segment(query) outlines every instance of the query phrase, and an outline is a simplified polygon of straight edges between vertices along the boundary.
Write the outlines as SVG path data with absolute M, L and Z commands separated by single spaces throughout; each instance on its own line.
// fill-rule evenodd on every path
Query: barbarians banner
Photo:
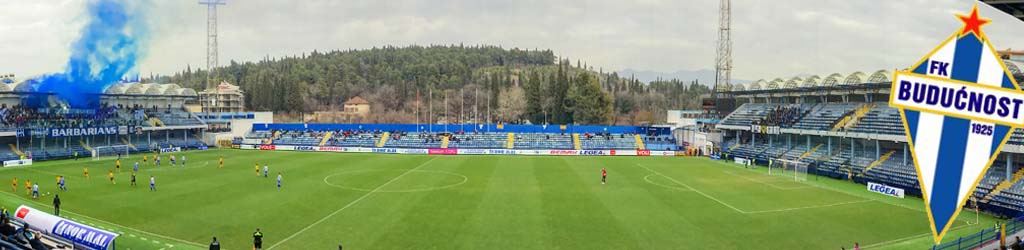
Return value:
M 127 126 L 104 126 L 100 127 L 88 127 L 66 128 L 50 128 L 46 134 L 50 137 L 66 137 L 89 136 L 112 135 L 126 135 L 128 130 Z
M 894 72 L 891 90 L 890 105 L 899 108 L 907 135 L 935 242 L 939 243 L 956 219 L 962 208 L 1014 129 L 1024 125 L 1021 112 L 1024 95 L 980 27 L 991 21 L 979 17 L 976 5 L 968 15 L 956 14 L 963 26 L 906 71 Z

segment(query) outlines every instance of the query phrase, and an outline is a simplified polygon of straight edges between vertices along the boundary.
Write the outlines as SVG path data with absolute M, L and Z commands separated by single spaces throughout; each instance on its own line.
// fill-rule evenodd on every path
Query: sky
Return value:
M 637 70 L 667 72 L 714 69 L 718 26 L 718 1 L 642 0 L 549 1 L 527 0 L 357 0 L 353 1 L 323 0 L 286 1 L 276 0 L 228 0 L 228 4 L 218 9 L 220 64 L 297 55 L 315 50 L 363 49 L 387 45 L 484 44 L 523 49 L 552 49 L 556 55 L 582 61 L 605 71 Z M 962 26 L 953 13 L 967 13 L 975 2 L 956 0 L 786 0 L 732 0 L 733 78 L 751 80 L 811 74 L 823 75 L 908 67 Z M 67 61 L 70 45 L 85 22 L 83 0 L 6 0 L 0 10 L 0 74 L 15 73 L 18 79 L 62 70 Z M 155 1 L 142 13 L 151 30 L 148 50 L 138 69 L 141 75 L 175 73 L 187 67 L 204 68 L 206 63 L 206 8 L 195 1 Z M 1024 48 L 1024 22 L 979 3 L 980 16 L 994 20 L 983 29 L 997 49 Z

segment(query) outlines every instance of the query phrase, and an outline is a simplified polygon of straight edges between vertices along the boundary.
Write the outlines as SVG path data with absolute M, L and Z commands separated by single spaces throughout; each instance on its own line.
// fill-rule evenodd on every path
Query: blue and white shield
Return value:
M 894 73 L 890 104 L 900 109 L 926 207 L 936 243 L 940 241 L 952 224 L 1003 145 L 1024 117 L 1019 117 L 1020 101 L 1013 98 L 1024 98 L 1012 76 L 980 28 L 987 20 L 978 21 L 976 6 L 971 16 L 974 20 L 974 24 L 965 16 L 960 16 L 966 26 L 951 36 L 907 71 Z

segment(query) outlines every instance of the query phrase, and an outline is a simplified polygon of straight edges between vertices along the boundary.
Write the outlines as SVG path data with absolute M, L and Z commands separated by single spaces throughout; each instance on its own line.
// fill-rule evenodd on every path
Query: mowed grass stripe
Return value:
M 478 180 L 483 188 L 479 190 L 481 198 L 469 221 L 463 228 L 455 239 L 458 243 L 458 249 L 519 249 L 526 243 L 541 247 L 548 232 L 541 209 L 540 190 L 536 176 L 538 158 L 534 157 L 515 158 L 513 155 L 503 157 L 481 157 L 480 163 L 492 163 L 489 174 Z
M 701 228 L 702 225 L 696 223 L 689 218 L 695 211 L 677 205 L 664 202 L 666 200 L 686 200 L 691 205 L 698 199 L 707 202 L 705 198 L 693 192 L 682 192 L 648 183 L 643 178 L 651 174 L 646 170 L 634 164 L 645 161 L 634 159 L 630 161 L 617 157 L 587 157 L 571 161 L 586 167 L 578 167 L 576 172 L 581 178 L 593 180 L 596 184 L 600 177 L 600 170 L 603 166 L 609 172 L 608 185 L 597 185 L 594 189 L 600 193 L 599 198 L 604 205 L 609 208 L 615 218 L 620 224 L 629 229 L 627 235 L 635 240 L 641 249 L 656 249 L 668 246 L 675 248 L 684 248 L 695 239 L 702 239 L 702 230 L 692 230 L 692 228 Z M 725 242 L 712 242 L 700 245 L 699 249 L 715 249 Z
M 924 249 L 932 244 L 920 198 L 896 199 L 868 192 L 863 185 L 811 175 L 807 182 L 793 182 L 791 177 L 767 175 L 763 167 L 751 170 L 730 164 L 692 157 L 441 156 L 224 150 L 178 153 L 188 155 L 188 167 L 168 167 L 165 153 L 163 168 L 142 167 L 138 188 L 128 188 L 127 173 L 137 156 L 125 161 L 116 186 L 106 181 L 106 171 L 113 168 L 113 160 L 46 161 L 30 167 L 0 169 L 0 181 L 19 177 L 19 192 L 0 196 L 0 204 L 12 208 L 24 203 L 24 178 L 32 178 L 44 192 L 55 191 L 54 174 L 68 175 L 70 191 L 61 195 L 66 209 L 118 224 L 116 230 L 131 228 L 203 244 L 216 235 L 229 250 L 251 246 L 251 232 L 256 226 L 264 229 L 266 246 L 281 243 L 277 249 L 334 249 L 339 244 L 358 249 L 832 249 L 858 242 L 863 246 L 885 242 L 881 249 Z M 371 190 L 394 178 L 383 190 L 421 189 L 457 182 L 461 177 L 429 172 L 415 172 L 396 178 L 434 157 L 438 159 L 418 169 L 467 176 L 466 183 L 442 189 L 402 193 L 378 192 L 359 200 L 367 192 L 329 185 L 325 182 Z M 158 249 L 154 235 L 139 234 L 119 239 L 119 248 Z M 947 235 L 946 241 L 991 225 L 996 220 L 984 215 L 980 224 L 958 227 Z M 673 179 L 746 211 L 784 210 L 759 213 L 740 213 L 676 183 Z M 253 163 L 270 164 L 271 178 L 255 177 Z M 159 192 L 148 193 L 148 174 L 156 174 Z M 867 199 L 872 201 L 828 207 L 802 208 L 808 205 L 823 205 Z M 278 191 L 273 183 L 278 171 L 284 171 L 284 188 Z M 600 167 L 609 169 L 609 185 L 600 185 Z M 89 163 L 93 178 L 86 180 L 81 178 L 82 165 Z M 49 198 L 26 203 L 46 211 Z M 644 178 L 654 174 L 637 163 L 668 176 L 654 176 L 651 184 Z M 217 156 L 225 155 L 227 167 L 216 169 Z M 973 219 L 973 215 L 965 211 L 957 225 Z M 173 249 L 193 247 L 157 239 L 162 243 L 173 243 Z M 344 211 L 327 216 L 358 199 Z M 798 187 L 792 190 L 776 187 Z
M 576 168 L 585 167 L 574 163 L 575 159 L 563 157 L 544 158 L 544 168 L 539 168 L 536 173 L 541 187 L 542 205 L 546 220 L 546 226 L 550 229 L 545 248 L 552 249 L 587 249 L 600 248 L 623 249 L 638 249 L 639 247 L 626 228 L 613 215 L 609 208 L 601 202 L 595 186 L 601 186 L 599 175 L 592 175 L 588 177 L 583 177 L 576 173 Z M 580 230 L 583 226 L 588 230 Z
M 764 178 L 756 174 L 740 172 L 732 173 L 726 172 L 733 170 L 713 165 L 697 163 L 681 168 L 666 167 L 662 165 L 647 166 L 680 181 L 705 193 L 744 212 L 775 211 L 793 208 L 822 206 L 863 201 L 864 199 L 843 193 L 804 189 L 780 189 L 758 182 L 743 178 L 739 178 L 735 175 L 752 175 L 747 178 Z M 801 198 L 783 200 L 775 199 L 776 196 L 792 196 Z M 792 185 L 804 185 L 791 180 Z M 679 172 L 685 169 L 689 174 Z M 787 178 L 779 176 L 780 180 Z
M 338 216 L 357 208 L 366 206 L 366 202 L 373 201 L 376 195 L 388 194 L 376 192 L 385 188 L 389 188 L 390 184 L 419 169 L 434 163 L 437 157 L 432 156 L 404 157 L 388 157 L 392 158 L 398 158 L 399 162 L 379 161 L 367 162 L 351 169 L 355 171 L 366 170 L 385 170 L 383 171 L 370 171 L 382 178 L 367 178 L 366 181 L 380 181 L 369 191 L 354 191 L 360 195 L 356 198 L 334 206 L 330 206 L 331 210 L 327 214 L 311 216 L 307 214 L 296 214 L 313 222 L 297 224 L 304 226 L 290 234 L 284 234 L 278 239 L 265 239 L 266 244 L 272 244 L 267 249 L 273 249 L 280 246 L 286 249 L 302 248 L 308 245 L 335 245 L 341 242 L 335 242 L 336 238 L 329 236 L 339 233 L 330 228 L 335 228 L 339 224 L 352 223 L 347 221 L 338 222 Z M 385 171 L 390 169 L 399 169 L 399 171 Z M 403 206 L 393 206 L 398 209 Z M 321 205 L 322 203 L 308 203 Z M 364 220 L 368 217 L 360 217 Z M 322 182 L 321 185 L 328 186 Z
M 138 212 L 142 214 L 148 213 L 155 215 L 138 222 L 148 225 L 158 226 L 157 230 L 187 235 L 203 242 L 217 232 L 250 232 L 259 226 L 263 230 L 277 233 L 297 231 L 298 225 L 293 222 L 310 220 L 306 215 L 318 213 L 318 209 L 308 206 L 310 200 L 318 199 L 320 202 L 343 201 L 348 197 L 335 195 L 327 196 L 322 194 L 335 191 L 316 183 L 309 173 L 299 173 L 313 171 L 320 172 L 329 171 L 333 168 L 319 165 L 329 160 L 325 158 L 310 158 L 300 157 L 302 153 L 271 152 L 257 161 L 244 161 L 240 159 L 225 159 L 229 165 L 222 169 L 214 167 L 204 169 L 197 172 L 193 171 L 172 173 L 182 180 L 158 179 L 158 194 L 148 194 L 148 188 L 145 184 L 136 191 L 142 193 L 141 200 L 148 201 L 139 204 L 153 204 L 168 203 L 155 211 L 150 207 L 138 206 Z M 269 177 L 255 176 L 252 166 L 259 161 L 263 165 L 268 163 L 272 172 Z M 241 245 L 252 240 L 242 235 L 220 240 Z M 275 185 L 277 172 L 284 172 L 284 188 L 278 191 Z M 267 161 L 276 157 L 294 159 L 291 164 Z M 201 174 L 198 176 L 214 176 L 214 178 L 183 176 L 183 174 Z M 192 223 L 209 225 L 197 231 Z M 353 158 L 368 160 L 376 158 L 362 156 Z M 163 223 L 146 223 L 145 220 L 155 220 Z M 188 212 L 188 218 L 180 218 L 183 212 Z M 191 223 L 182 223 L 183 219 Z M 259 218 L 258 222 L 251 218 Z M 164 192 L 171 192 L 169 196 Z
M 487 183 L 482 181 L 488 178 L 495 167 L 496 159 L 485 159 L 477 157 L 439 156 L 439 162 L 421 168 L 425 171 L 437 171 L 474 176 L 467 183 L 456 187 L 423 192 L 396 193 L 378 196 L 373 204 L 390 204 L 399 199 L 408 204 L 395 212 L 393 220 L 384 232 L 377 237 L 370 246 L 385 246 L 396 249 L 456 249 L 460 242 L 456 241 L 463 229 L 468 226 L 474 214 L 479 213 L 479 205 L 485 194 L 481 191 Z M 399 184 L 415 183 L 436 186 L 444 186 L 454 178 L 435 172 L 423 172 L 405 177 Z M 481 163 L 487 164 L 481 167 Z

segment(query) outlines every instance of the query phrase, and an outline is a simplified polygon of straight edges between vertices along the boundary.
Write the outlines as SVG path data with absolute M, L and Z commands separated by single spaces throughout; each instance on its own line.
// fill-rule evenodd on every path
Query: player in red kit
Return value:
M 601 172 L 602 178 L 602 184 L 605 184 L 606 182 L 607 173 L 606 169 L 602 168 Z

